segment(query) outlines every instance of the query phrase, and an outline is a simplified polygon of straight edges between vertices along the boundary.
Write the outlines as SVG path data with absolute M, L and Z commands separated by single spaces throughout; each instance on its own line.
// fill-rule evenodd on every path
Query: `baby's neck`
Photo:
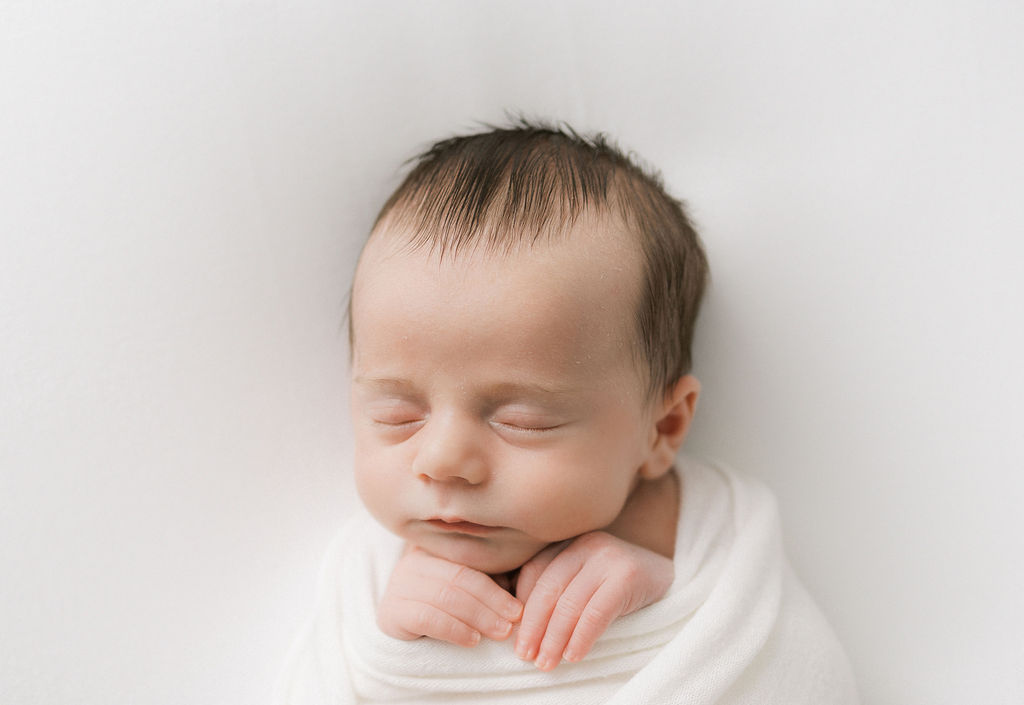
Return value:
M 629 497 L 620 515 L 604 530 L 620 539 L 653 551 L 669 558 L 674 556 L 676 529 L 678 519 L 680 483 L 675 470 L 671 470 L 655 480 L 640 480 Z

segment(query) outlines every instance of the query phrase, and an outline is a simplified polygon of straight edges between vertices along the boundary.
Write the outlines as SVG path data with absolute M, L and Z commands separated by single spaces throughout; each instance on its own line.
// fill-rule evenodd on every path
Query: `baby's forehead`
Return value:
M 435 360 L 474 366 L 483 358 L 502 361 L 487 379 L 494 381 L 505 371 L 514 372 L 516 365 L 540 357 L 547 361 L 545 381 L 548 386 L 578 386 L 601 377 L 624 360 L 634 369 L 630 381 L 642 388 L 646 383 L 645 370 L 638 360 L 637 305 L 640 293 L 640 255 L 606 219 L 579 221 L 571 232 L 502 251 L 477 243 L 448 253 L 416 243 L 406 231 L 392 223 L 376 231 L 364 251 L 353 290 L 351 317 L 353 351 L 363 367 L 391 357 L 394 350 L 410 351 L 403 364 L 418 366 L 427 350 L 444 347 Z

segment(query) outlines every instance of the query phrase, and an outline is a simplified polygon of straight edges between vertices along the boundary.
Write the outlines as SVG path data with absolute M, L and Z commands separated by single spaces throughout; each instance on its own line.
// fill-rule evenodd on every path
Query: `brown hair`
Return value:
M 455 256 L 465 248 L 481 246 L 493 251 L 506 251 L 568 230 L 584 210 L 617 214 L 640 241 L 643 264 L 643 280 L 636 310 L 637 352 L 646 365 L 649 396 L 661 395 L 690 370 L 693 330 L 708 276 L 708 266 L 699 238 L 687 217 L 682 203 L 667 194 L 658 175 L 621 151 L 603 135 L 583 136 L 564 124 L 556 126 L 519 120 L 514 125 L 442 140 L 411 160 L 413 168 L 382 208 L 374 225 L 399 222 L 409 234 L 409 245 L 438 251 L 441 257 Z M 352 340 L 352 322 L 349 314 L 349 335 Z

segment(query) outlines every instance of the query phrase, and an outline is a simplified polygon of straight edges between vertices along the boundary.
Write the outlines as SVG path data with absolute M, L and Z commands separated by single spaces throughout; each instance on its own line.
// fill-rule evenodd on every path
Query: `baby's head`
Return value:
M 352 346 L 352 415 L 355 432 L 355 474 L 362 501 L 388 529 L 433 554 L 492 574 L 514 569 L 551 543 L 607 526 L 618 516 L 635 486 L 669 471 L 692 418 L 700 385 L 689 373 L 693 329 L 707 274 L 707 260 L 679 202 L 668 196 L 654 178 L 600 138 L 583 139 L 571 131 L 524 125 L 442 141 L 425 153 L 382 210 L 362 254 L 353 286 L 349 321 Z

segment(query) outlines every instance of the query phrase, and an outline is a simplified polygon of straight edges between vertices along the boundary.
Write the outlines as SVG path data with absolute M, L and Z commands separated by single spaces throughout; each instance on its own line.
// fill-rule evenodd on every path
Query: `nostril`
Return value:
M 462 484 L 475 485 L 481 482 L 475 478 L 472 473 L 460 472 L 455 472 L 434 474 L 423 472 L 417 474 L 418 479 L 426 483 L 451 484 Z

